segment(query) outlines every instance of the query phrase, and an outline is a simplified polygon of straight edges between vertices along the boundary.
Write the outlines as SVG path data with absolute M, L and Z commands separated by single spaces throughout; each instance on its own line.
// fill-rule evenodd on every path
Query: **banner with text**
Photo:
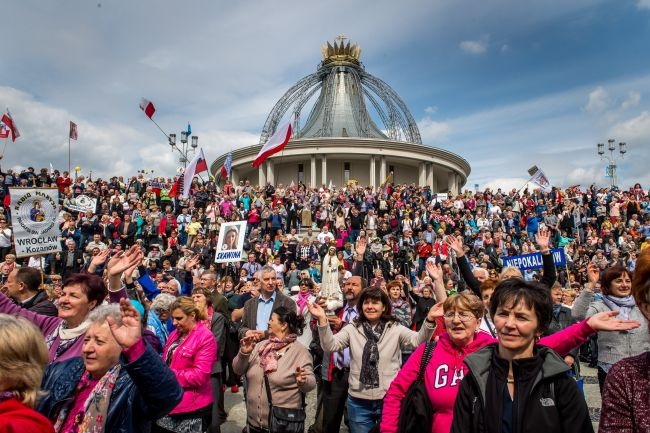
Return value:
M 243 254 L 243 247 L 246 231 L 247 221 L 242 221 L 228 222 L 221 224 L 217 245 L 217 251 L 215 257 L 215 263 L 226 263 L 230 262 L 241 261 Z
M 502 257 L 503 267 L 513 266 L 516 267 L 523 271 L 524 270 L 543 268 L 542 255 L 539 251 L 534 253 L 513 256 Z M 564 249 L 559 248 L 557 249 L 552 249 L 551 252 L 554 262 L 556 266 L 566 266 L 566 259 Z
M 40 189 L 10 188 L 12 225 L 14 234 L 16 255 L 22 257 L 61 251 L 61 246 L 59 241 L 60 230 L 57 218 L 59 210 L 58 201 L 58 189 Z
M 91 197 L 83 194 L 76 197 L 71 197 L 64 199 L 63 203 L 63 207 L 69 210 L 80 212 L 87 212 L 89 211 L 96 212 L 97 204 L 97 198 Z

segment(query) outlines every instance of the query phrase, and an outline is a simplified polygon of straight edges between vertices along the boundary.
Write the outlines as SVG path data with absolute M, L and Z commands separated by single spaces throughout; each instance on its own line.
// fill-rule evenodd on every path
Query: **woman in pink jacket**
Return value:
M 181 402 L 166 416 L 158 420 L 153 431 L 162 432 L 204 432 L 209 425 L 213 397 L 210 379 L 212 367 L 216 359 L 217 347 L 215 339 L 211 331 L 200 322 L 205 319 L 205 312 L 198 309 L 191 297 L 179 297 L 172 305 L 170 309 L 173 323 L 176 328 L 169 336 L 163 352 L 163 359 L 174 373 L 184 392 Z
M 432 407 L 433 417 L 431 433 L 450 433 L 455 400 L 461 382 L 468 370 L 463 361 L 466 356 L 498 340 L 479 329 L 484 312 L 483 303 L 476 295 L 466 293 L 449 296 L 443 304 L 445 326 L 448 331 L 441 336 L 435 348 L 430 362 L 425 371 L 424 382 Z M 620 320 L 613 317 L 616 313 L 608 312 L 594 315 L 589 320 L 578 323 L 550 336 L 540 339 L 539 344 L 551 348 L 564 355 L 584 342 L 592 334 L 599 330 L 615 330 L 631 329 L 638 326 L 638 322 Z M 381 433 L 395 433 L 398 429 L 401 403 L 409 387 L 417 377 L 425 345 L 420 345 L 402 368 L 391 384 L 385 397 L 380 428 Z

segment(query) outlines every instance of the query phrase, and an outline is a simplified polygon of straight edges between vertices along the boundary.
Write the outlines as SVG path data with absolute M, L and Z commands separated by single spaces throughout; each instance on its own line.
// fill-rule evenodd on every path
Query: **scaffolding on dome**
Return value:
M 275 105 L 267 118 L 260 137 L 260 144 L 264 144 L 275 131 L 285 114 L 289 112 L 295 115 L 295 120 L 293 138 L 342 137 L 359 137 L 383 139 L 421 144 L 421 138 L 416 122 L 402 99 L 388 84 L 367 72 L 359 60 L 361 49 L 357 44 L 345 43 L 346 38 L 340 34 L 334 43 L 322 47 L 323 59 L 316 72 L 301 79 L 289 89 Z M 318 96 L 304 124 L 301 128 L 301 114 L 309 102 L 313 100 L 318 92 Z M 367 104 L 371 105 L 381 123 L 379 128 L 368 112 Z

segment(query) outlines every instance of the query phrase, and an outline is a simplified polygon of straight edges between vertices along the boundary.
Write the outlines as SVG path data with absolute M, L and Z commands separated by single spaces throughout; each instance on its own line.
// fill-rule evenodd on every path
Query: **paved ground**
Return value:
M 245 424 L 246 416 L 245 405 L 243 399 L 243 391 L 240 389 L 239 393 L 233 394 L 228 388 L 225 395 L 225 407 L 229 414 L 228 421 L 222 427 L 222 433 L 240 433 Z M 585 395 L 590 411 L 595 431 L 597 431 L 600 414 L 601 401 L 595 369 L 582 366 L 582 373 L 585 379 Z M 315 390 L 307 395 L 307 426 L 312 425 L 314 418 L 316 401 Z M 344 425 L 340 433 L 347 433 L 347 429 Z

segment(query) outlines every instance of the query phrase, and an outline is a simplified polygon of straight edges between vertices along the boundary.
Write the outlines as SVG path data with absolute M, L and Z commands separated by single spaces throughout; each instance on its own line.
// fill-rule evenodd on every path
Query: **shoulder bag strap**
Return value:
M 267 395 L 267 399 L 269 404 L 270 409 L 272 406 L 272 399 L 270 385 L 267 374 L 264 374 L 265 387 Z M 300 391 L 302 403 L 302 405 L 303 411 L 306 406 L 305 395 L 306 394 L 301 391 Z
M 425 371 L 432 356 L 436 343 L 435 341 L 427 341 L 426 346 L 423 353 L 419 370 L 417 378 L 418 382 L 423 380 Z

